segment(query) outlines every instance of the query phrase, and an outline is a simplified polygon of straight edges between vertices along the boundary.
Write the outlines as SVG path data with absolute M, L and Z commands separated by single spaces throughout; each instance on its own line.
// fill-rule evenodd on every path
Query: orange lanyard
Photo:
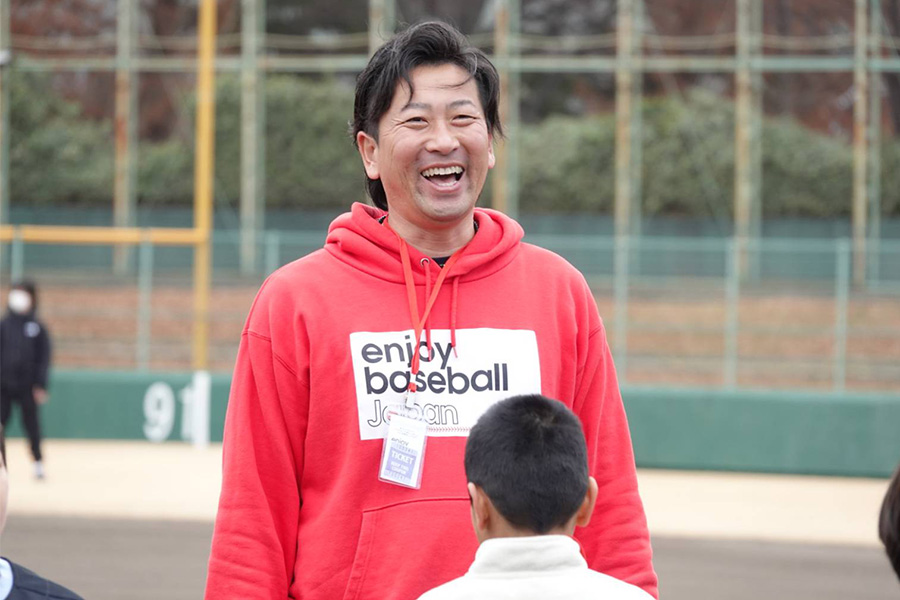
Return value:
M 408 245 L 404 239 L 394 232 L 399 241 L 401 258 L 402 263 L 411 319 L 415 334 L 414 350 L 410 362 L 410 382 L 408 388 L 408 392 L 417 392 L 415 378 L 418 373 L 420 360 L 419 347 L 421 335 L 442 285 L 452 267 L 459 258 L 464 248 L 459 250 L 451 255 L 441 270 L 426 304 L 421 320 L 418 316 L 418 305 Z

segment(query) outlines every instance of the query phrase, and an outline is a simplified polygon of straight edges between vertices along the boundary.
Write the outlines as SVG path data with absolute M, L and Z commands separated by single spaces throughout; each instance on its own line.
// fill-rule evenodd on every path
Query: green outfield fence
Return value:
M 897 434 L 900 410 L 896 395 L 884 394 L 688 390 L 625 385 L 622 391 L 631 429 L 637 464 L 641 467 L 658 468 L 724 470 L 875 477 L 889 477 L 900 457 L 900 438 Z M 146 440 L 157 442 L 191 441 L 191 374 L 186 372 L 139 372 L 56 369 L 51 378 L 51 400 L 43 409 L 45 434 L 52 438 Z M 211 442 L 221 441 L 230 382 L 228 374 L 217 374 L 211 380 L 209 427 Z M 16 419 L 10 426 L 10 437 L 21 437 L 21 427 Z

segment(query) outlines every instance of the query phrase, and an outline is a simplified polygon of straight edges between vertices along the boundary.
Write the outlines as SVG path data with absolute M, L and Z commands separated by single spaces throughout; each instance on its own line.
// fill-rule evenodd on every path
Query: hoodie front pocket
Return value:
M 414 600 L 425 591 L 464 574 L 474 558 L 477 542 L 472 528 L 468 499 L 464 498 L 419 500 L 406 502 L 364 511 L 360 534 L 344 600 Z

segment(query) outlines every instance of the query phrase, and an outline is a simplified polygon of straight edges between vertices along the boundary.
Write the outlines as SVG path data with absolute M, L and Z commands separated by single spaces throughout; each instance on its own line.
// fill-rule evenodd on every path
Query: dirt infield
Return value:
M 203 595 L 212 526 L 210 522 L 125 520 L 13 516 L 4 537 L 4 554 L 71 588 L 90 600 L 199 600 Z M 654 536 L 654 564 L 659 576 L 661 600 L 749 600 L 772 599 L 809 600 L 896 600 L 898 584 L 882 550 L 868 547 L 676 538 Z
M 46 452 L 48 478 L 42 482 L 33 481 L 24 440 L 12 439 L 8 447 L 12 491 L 10 520 L 3 538 L 3 554 L 71 587 L 90 600 L 198 600 L 202 595 L 220 479 L 220 445 L 199 451 L 187 445 L 132 442 L 47 441 Z M 789 598 L 793 600 L 889 600 L 897 597 L 897 582 L 875 536 L 875 520 L 887 480 L 781 476 L 641 470 L 638 475 L 653 540 L 654 556 L 663 600 L 758 600 L 762 598 Z
M 878 547 L 874 524 L 888 480 L 872 479 L 652 470 L 642 469 L 637 474 L 652 534 L 664 536 L 851 545 Z M 214 444 L 206 449 L 196 449 L 185 444 L 167 443 L 67 440 L 47 440 L 45 449 L 48 479 L 38 482 L 32 478 L 25 440 L 11 439 L 8 444 L 11 495 L 10 508 L 13 515 L 48 515 L 64 517 L 213 521 L 221 482 L 221 444 Z

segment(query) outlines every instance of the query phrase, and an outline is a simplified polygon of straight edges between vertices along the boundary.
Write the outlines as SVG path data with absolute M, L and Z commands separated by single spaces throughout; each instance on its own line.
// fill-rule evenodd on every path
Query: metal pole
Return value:
M 853 193 L 852 222 L 854 258 L 853 271 L 853 280 L 856 285 L 862 285 L 865 280 L 865 244 L 867 228 L 866 220 L 867 182 L 867 142 L 866 138 L 867 122 L 867 55 L 868 51 L 867 32 L 867 0 L 855 0 L 856 7 L 854 88 Z
M 17 229 L 14 234 L 11 244 L 11 249 L 10 282 L 14 283 L 22 280 L 24 271 L 24 243 L 21 234 L 21 230 Z
M 627 343 L 628 331 L 628 322 L 629 268 L 630 237 L 626 235 L 617 235 L 615 239 L 614 262 L 614 292 L 615 304 L 614 308 L 615 320 L 615 360 L 618 379 L 620 386 L 626 382 L 628 357 L 628 347 Z
M 191 411 L 190 436 L 193 448 L 205 449 L 209 444 L 210 417 L 209 419 L 210 409 L 211 377 L 207 370 L 194 372 L 191 385 Z
M 740 275 L 740 249 L 741 239 L 734 237 L 727 242 L 726 251 L 725 309 L 724 346 L 724 363 L 723 383 L 726 389 L 734 389 L 737 384 L 739 325 Z
M 369 0 L 369 54 L 371 55 L 384 43 L 385 39 L 384 35 L 386 31 L 385 23 L 386 9 L 386 0 Z
M 301 73 L 339 73 L 355 74 L 364 68 L 368 60 L 367 54 L 330 54 L 268 55 L 262 63 L 267 72 Z M 523 73 L 614 73 L 617 65 L 617 57 L 600 55 L 529 55 L 517 59 L 518 70 Z M 826 73 L 853 72 L 854 57 L 834 54 L 830 55 L 801 55 L 785 56 L 765 55 L 753 61 L 752 68 L 770 72 L 795 72 Z M 735 58 L 730 56 L 680 55 L 676 56 L 645 56 L 642 61 L 642 69 L 647 72 L 670 73 L 718 73 L 735 71 L 737 67 Z M 17 56 L 16 70 L 26 72 L 44 72 L 68 70 L 116 71 L 115 57 L 42 57 L 23 53 Z M 195 73 L 197 66 L 194 58 L 170 55 L 161 57 L 143 56 L 132 59 L 138 71 Z M 218 71 L 238 73 L 241 68 L 241 57 L 221 55 L 215 62 Z M 878 68 L 885 72 L 900 72 L 900 57 L 879 60 Z
M 737 65 L 736 78 L 735 151 L 734 214 L 734 235 L 740 241 L 745 240 L 749 237 L 752 199 L 752 177 L 751 152 L 753 131 L 752 106 L 753 100 L 750 64 L 751 35 L 750 31 L 751 15 L 751 0 L 737 0 L 736 55 Z M 746 245 L 739 244 L 739 275 L 743 277 L 746 267 Z
M 9 222 L 9 208 L 10 204 L 9 191 L 9 174 L 10 102 L 11 56 L 10 15 L 10 1 L 2 0 L 0 4 L 0 225 Z
M 870 109 L 868 145 L 869 159 L 868 189 L 869 195 L 869 248 L 867 254 L 869 261 L 868 277 L 877 279 L 880 275 L 881 201 L 881 178 L 882 174 L 881 155 L 882 88 L 883 78 L 880 72 L 872 70 L 870 61 L 870 72 L 869 105 Z M 870 37 L 870 60 L 880 58 L 882 53 L 882 33 L 883 21 L 881 7 L 881 0 L 871 0 Z
M 259 60 L 261 47 L 260 41 L 265 34 L 265 0 L 242 0 L 242 68 L 241 75 L 242 105 L 241 134 L 240 265 L 241 273 L 248 274 L 255 271 L 259 233 L 264 228 L 265 208 L 264 176 L 265 132 L 264 124 L 265 106 L 265 75 L 260 76 Z
M 396 4 L 395 0 L 383 0 L 384 5 L 383 12 L 383 26 L 386 39 L 392 37 L 395 32 L 396 26 Z
M 634 49 L 633 34 L 634 21 L 633 0 L 618 0 L 617 33 L 616 92 L 615 200 L 614 215 L 616 236 L 628 236 L 631 231 L 632 196 L 632 119 L 634 86 L 633 81 L 633 53 Z
M 616 360 L 620 383 L 624 383 L 627 375 L 627 352 L 629 262 L 632 207 L 633 157 L 633 133 L 634 89 L 633 65 L 634 42 L 633 38 L 634 22 L 634 9 L 633 0 L 618 0 L 617 11 L 616 111 L 614 236 L 615 240 L 614 251 L 615 277 L 614 282 L 616 331 L 615 340 Z
M 632 58 L 631 73 L 631 104 L 629 130 L 630 163 L 629 168 L 629 181 L 630 209 L 628 234 L 635 243 L 630 246 L 629 271 L 639 276 L 642 269 L 641 241 L 642 231 L 642 157 L 643 91 L 644 73 L 642 68 L 643 52 L 643 39 L 645 8 L 644 0 L 633 0 L 632 11 L 632 34 L 630 54 Z
M 640 66 L 642 60 L 643 42 L 642 38 L 644 10 L 644 0 L 634 0 L 633 11 L 633 29 L 631 53 L 634 59 L 634 65 L 639 67 L 633 70 L 631 94 L 632 102 L 629 145 L 631 150 L 630 163 L 630 192 L 631 200 L 630 229 L 629 234 L 639 239 L 642 229 L 642 119 L 643 89 L 643 72 Z M 633 265 L 634 272 L 640 272 L 639 262 Z
M 851 247 L 849 242 L 845 239 L 837 241 L 836 251 L 835 304 L 834 355 L 833 360 L 833 387 L 835 392 L 844 392 L 846 384 L 846 356 L 848 325 L 847 321 L 848 313 L 850 278 L 850 265 Z
M 197 107 L 195 153 L 194 226 L 199 233 L 194 252 L 194 312 L 192 361 L 194 370 L 205 370 L 208 363 L 208 312 L 211 278 L 211 232 L 212 228 L 215 110 L 215 72 L 214 67 L 216 35 L 216 0 L 202 0 L 199 9 L 197 93 Z
M 752 279 L 757 280 L 761 273 L 761 252 L 763 247 L 760 243 L 762 231 L 763 197 L 762 191 L 763 171 L 763 155 L 762 146 L 764 83 L 763 74 L 760 69 L 754 67 L 751 71 L 751 91 L 752 97 L 751 106 L 752 122 L 750 140 L 751 200 L 749 235 L 752 242 L 748 248 L 749 268 Z M 764 21 L 762 0 L 753 0 L 751 7 L 751 58 L 758 58 L 762 56 L 762 38 Z
M 506 177 L 507 181 L 505 213 L 513 218 L 518 218 L 519 210 L 519 172 L 518 149 L 518 135 L 520 120 L 520 91 L 521 73 L 518 65 L 519 51 L 519 38 L 521 15 L 521 9 L 519 0 L 506 0 L 509 12 L 508 25 L 509 29 L 508 38 L 509 45 L 508 54 L 509 59 L 505 126 L 506 136 Z
M 135 147 L 137 115 L 137 96 L 135 92 L 135 75 L 133 71 L 132 57 L 134 48 L 135 18 L 135 0 L 118 0 L 117 17 L 117 40 L 115 106 L 115 170 L 113 224 L 117 227 L 134 226 L 135 200 L 136 196 L 134 183 Z M 127 271 L 130 254 L 130 248 L 122 246 L 114 246 L 114 271 L 120 274 Z
M 508 0 L 496 0 L 495 5 L 496 10 L 494 28 L 494 56 L 497 63 L 499 78 L 499 109 L 501 121 L 505 121 L 509 115 L 511 103 L 510 92 L 510 48 L 509 37 L 510 5 Z M 509 204 L 509 192 L 510 176 L 509 153 L 511 142 L 508 136 L 506 140 L 495 140 L 495 163 L 493 181 L 492 208 L 508 214 Z
M 151 341 L 153 268 L 154 248 L 149 238 L 145 237 L 140 246 L 139 251 L 138 274 L 138 312 L 136 350 L 136 360 L 137 368 L 144 371 L 149 370 L 150 358 L 150 345 Z
M 267 276 L 279 268 L 280 264 L 280 233 L 277 231 L 270 231 L 265 236 L 266 241 L 265 272 Z

